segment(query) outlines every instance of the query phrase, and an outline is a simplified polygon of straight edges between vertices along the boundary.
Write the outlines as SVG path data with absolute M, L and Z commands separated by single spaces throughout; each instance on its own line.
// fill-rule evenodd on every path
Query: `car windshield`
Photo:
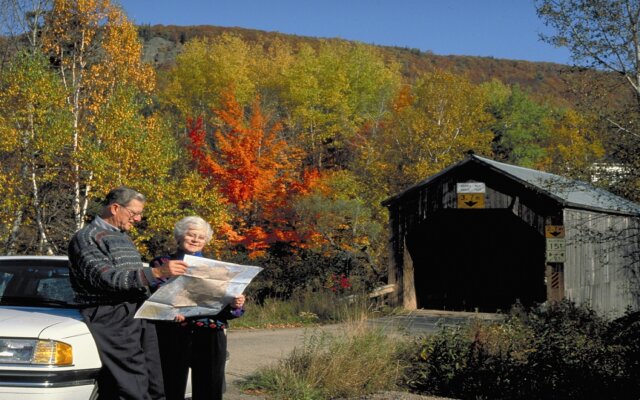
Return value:
M 75 306 L 74 295 L 70 282 L 67 261 L 62 259 L 20 259 L 0 260 L 0 305 L 9 306 L 44 307 L 59 307 L 66 308 Z

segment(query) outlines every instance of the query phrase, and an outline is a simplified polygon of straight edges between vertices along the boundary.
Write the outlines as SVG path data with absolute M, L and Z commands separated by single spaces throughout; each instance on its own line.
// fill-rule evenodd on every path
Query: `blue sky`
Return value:
M 540 41 L 538 37 L 540 33 L 548 32 L 542 21 L 536 16 L 533 0 L 119 0 L 127 14 L 136 24 L 191 25 L 209 25 L 247 28 L 316 37 L 339 38 L 373 44 L 415 48 L 441 55 L 451 55 L 490 56 L 503 59 L 555 62 L 565 64 L 571 63 L 567 49 L 558 49 Z

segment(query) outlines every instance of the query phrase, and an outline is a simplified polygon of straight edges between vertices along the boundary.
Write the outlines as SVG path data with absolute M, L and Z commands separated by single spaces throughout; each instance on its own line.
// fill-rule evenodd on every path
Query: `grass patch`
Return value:
M 348 398 L 370 394 L 383 390 L 392 390 L 396 388 L 396 383 L 402 375 L 405 367 L 398 356 L 402 351 L 404 341 L 388 336 L 378 329 L 367 327 L 363 321 L 354 321 L 347 324 L 343 330 L 337 334 L 323 333 L 306 338 L 303 346 L 294 350 L 288 357 L 274 366 L 262 368 L 242 385 L 244 390 L 266 393 L 272 398 L 286 400 L 309 400 L 333 398 Z
M 328 291 L 316 292 L 306 291 L 287 300 L 282 300 L 271 298 L 266 299 L 262 304 L 253 304 L 249 302 L 246 307 L 246 312 L 243 317 L 233 320 L 231 324 L 231 329 L 251 329 L 289 327 L 300 327 L 351 321 L 358 321 L 393 313 L 393 309 L 375 306 L 366 295 L 353 295 L 345 297 Z

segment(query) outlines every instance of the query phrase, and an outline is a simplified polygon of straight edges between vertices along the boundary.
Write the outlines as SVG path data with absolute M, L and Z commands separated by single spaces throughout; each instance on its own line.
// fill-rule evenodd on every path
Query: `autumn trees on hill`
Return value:
M 460 160 L 469 149 L 488 156 L 499 150 L 502 160 L 566 174 L 582 170 L 602 155 L 602 148 L 586 120 L 575 111 L 535 101 L 520 89 L 509 87 L 497 81 L 476 86 L 463 77 L 439 69 L 412 82 L 404 82 L 393 64 L 385 64 L 372 48 L 359 45 L 335 47 L 325 43 L 317 49 L 305 47 L 296 50 L 279 43 L 277 48 L 258 52 L 251 63 L 257 70 L 240 70 L 241 80 L 252 75 L 256 84 L 250 91 L 256 97 L 242 101 L 247 92 L 239 89 L 227 74 L 215 86 L 224 88 L 208 99 L 212 107 L 198 114 L 201 92 L 190 100 L 188 91 L 181 90 L 182 104 L 193 104 L 188 144 L 195 167 L 229 207 L 231 219 L 226 231 L 228 242 L 251 256 L 265 256 L 278 244 L 344 255 L 345 265 L 356 265 L 377 277 L 384 259 L 386 213 L 380 207 L 381 200 Z M 191 52 L 216 47 L 207 40 L 193 42 L 194 50 L 187 44 L 185 51 L 194 66 L 186 76 L 209 73 Z M 179 74 L 189 69 L 179 57 L 177 67 L 169 72 L 167 80 L 175 92 L 177 82 L 191 82 Z M 224 37 L 220 43 L 240 45 L 239 51 L 224 50 L 228 57 L 243 53 L 247 44 Z M 312 171 L 313 181 L 303 178 Z
M 371 285 L 383 278 L 386 261 L 386 212 L 380 206 L 381 200 L 461 159 L 468 150 L 524 166 L 575 174 L 603 156 L 601 138 L 590 114 L 534 99 L 523 90 L 495 80 L 479 85 L 462 76 L 436 69 L 413 77 L 402 74 L 399 62 L 384 56 L 373 46 L 336 41 L 318 41 L 317 46 L 277 40 L 266 43 L 247 42 L 238 36 L 225 34 L 212 38 L 196 38 L 186 42 L 172 69 L 155 71 L 140 61 L 142 49 L 134 27 L 120 9 L 107 0 L 34 2 L 47 5 L 34 29 L 33 42 L 0 71 L 0 220 L 0 237 L 4 253 L 64 253 L 67 239 L 82 225 L 103 194 L 113 185 L 128 184 L 146 193 L 151 201 L 135 239 L 147 256 L 167 251 L 173 245 L 170 233 L 173 223 L 182 216 L 200 213 L 217 231 L 209 250 L 221 257 L 243 261 L 243 256 L 281 271 L 298 267 L 292 274 L 316 274 L 307 282 L 322 282 L 322 273 L 350 276 L 355 274 Z

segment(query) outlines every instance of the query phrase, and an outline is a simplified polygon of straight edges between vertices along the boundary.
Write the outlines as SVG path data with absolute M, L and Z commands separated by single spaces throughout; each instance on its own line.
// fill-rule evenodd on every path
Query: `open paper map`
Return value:
M 185 274 L 174 278 L 159 288 L 140 308 L 135 315 L 135 318 L 141 318 L 159 320 L 172 320 L 179 314 L 189 317 L 218 314 L 224 307 L 232 302 L 234 298 L 242 293 L 250 282 L 262 269 L 261 267 L 234 264 L 211 259 L 186 255 L 183 260 L 190 266 Z

